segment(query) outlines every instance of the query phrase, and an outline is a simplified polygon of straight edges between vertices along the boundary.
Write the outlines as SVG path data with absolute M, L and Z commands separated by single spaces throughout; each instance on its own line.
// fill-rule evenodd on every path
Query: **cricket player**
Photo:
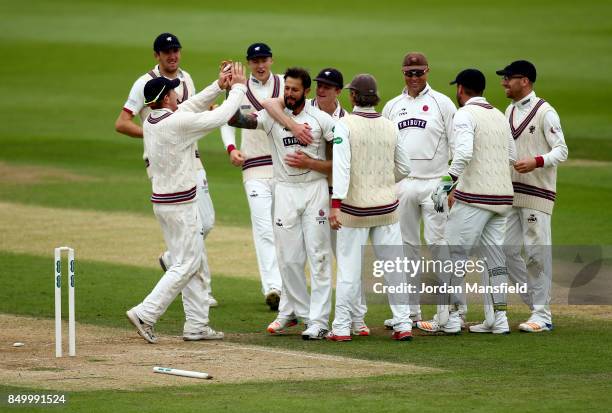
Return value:
M 420 52 L 410 52 L 403 58 L 402 71 L 406 87 L 401 94 L 388 102 L 383 108 L 382 115 L 396 125 L 400 134 L 400 143 L 411 158 L 411 174 L 397 184 L 399 203 L 400 225 L 407 256 L 415 261 L 421 258 L 419 248 L 422 244 L 420 235 L 421 223 L 423 221 L 425 243 L 430 247 L 443 244 L 447 215 L 434 210 L 430 195 L 447 171 L 450 153 L 452 149 L 452 121 L 456 108 L 448 97 L 432 89 L 428 83 L 429 67 L 427 58 Z M 413 299 L 415 304 L 411 306 L 411 316 L 414 322 L 421 320 L 421 312 L 417 294 Z M 391 327 L 391 319 L 384 322 L 387 328 Z
M 376 112 L 375 107 L 380 102 L 374 77 L 368 74 L 356 75 L 348 86 L 353 112 L 337 122 L 334 134 L 333 189 L 330 225 L 338 232 L 336 249 L 337 265 L 337 278 L 335 318 L 327 339 L 333 341 L 352 341 L 351 332 L 354 327 L 354 315 L 356 308 L 362 304 L 361 268 L 362 258 L 362 247 L 370 237 L 377 250 L 377 258 L 392 260 L 403 256 L 401 233 L 397 208 L 399 203 L 395 189 L 394 164 L 402 177 L 410 173 L 408 157 L 398 145 L 398 133 L 394 124 Z M 412 325 L 408 300 L 402 305 L 396 294 L 388 294 L 393 317 L 393 340 L 410 341 Z M 386 275 L 387 285 L 398 285 L 407 281 L 403 272 Z
M 327 113 L 336 121 L 344 117 L 347 113 L 341 105 L 338 99 L 344 86 L 342 73 L 337 68 L 329 67 L 321 70 L 315 79 L 317 83 L 315 98 L 306 100 L 306 105 L 318 108 Z M 299 150 L 286 156 L 285 160 L 289 166 L 304 169 L 312 169 L 327 174 L 330 194 L 332 194 L 332 144 L 327 144 L 327 160 L 312 159 Z M 365 296 L 361 295 L 360 303 L 354 303 L 355 307 L 352 313 L 353 320 L 352 329 L 354 335 L 369 336 L 370 330 L 365 323 L 365 316 L 367 312 L 367 307 L 365 303 Z M 284 99 L 269 99 L 263 102 L 263 106 L 270 115 L 282 124 L 289 124 L 293 131 L 298 125 L 283 113 Z M 332 230 L 330 234 L 331 238 L 332 252 L 336 252 L 336 231 Z M 310 138 L 304 143 L 311 143 Z
M 447 173 L 457 185 L 447 200 L 451 208 L 445 232 L 450 258 L 453 262 L 466 261 L 476 247 L 481 247 L 485 269 L 482 281 L 484 287 L 490 286 L 498 288 L 508 283 L 508 273 L 502 248 L 507 215 L 512 207 L 513 192 L 510 174 L 510 165 L 517 159 L 513 139 L 503 114 L 487 102 L 483 95 L 486 84 L 484 75 L 478 69 L 466 69 L 459 73 L 451 84 L 457 85 L 457 101 L 460 107 L 453 119 L 453 132 L 455 144 L 454 156 Z M 510 332 L 506 314 L 506 293 L 485 294 L 485 322 L 469 328 L 471 332 L 505 334 Z M 452 294 L 451 300 L 438 305 L 437 319 L 429 322 L 423 321 L 416 323 L 419 328 L 426 331 L 456 334 L 460 332 L 462 323 L 457 304 L 462 304 L 460 295 Z M 436 210 L 443 212 L 447 193 L 451 188 L 446 180 L 442 180 L 432 196 Z M 463 274 L 450 273 L 442 276 L 444 282 L 451 286 L 465 286 Z
M 300 143 L 287 127 L 277 122 L 265 111 L 260 111 L 256 116 L 239 113 L 228 123 L 233 126 L 264 130 L 274 146 L 272 153 L 275 179 L 274 198 L 274 230 L 279 266 L 283 282 L 283 295 L 287 296 L 292 313 L 279 308 L 278 317 L 268 327 L 268 332 L 275 334 L 283 332 L 285 328 L 297 324 L 296 316 L 304 320 L 307 327 L 301 334 L 304 340 L 316 340 L 324 338 L 327 333 L 331 303 L 331 256 L 330 233 L 328 218 L 329 208 L 329 197 L 326 175 L 316 170 L 295 168 L 288 165 L 285 159 L 288 155 L 300 150 L 312 159 L 326 160 L 326 141 L 332 141 L 334 122 L 329 115 L 314 107 L 305 107 L 306 97 L 311 87 L 311 78 L 307 71 L 301 68 L 288 68 L 284 75 L 285 83 L 284 93 L 285 113 L 297 123 L 311 125 L 312 143 L 305 145 Z M 305 276 L 305 265 L 308 258 L 311 276 L 311 293 L 309 297 Z
M 250 210 L 254 243 L 265 302 L 274 311 L 278 311 L 282 288 L 282 282 L 277 260 L 273 234 L 272 215 L 273 175 L 270 144 L 263 130 L 243 130 L 240 150 L 236 148 L 235 129 L 225 125 L 221 130 L 222 139 L 233 165 L 242 167 L 243 182 Z M 278 97 L 284 88 L 284 81 L 282 77 L 270 72 L 273 61 L 272 51 L 266 43 L 254 43 L 248 47 L 246 54 L 247 63 L 251 73 L 247 83 L 247 93 L 240 110 L 246 113 L 254 113 L 263 109 L 261 102 L 266 99 Z
M 176 90 L 179 104 L 195 94 L 194 82 L 189 74 L 179 67 L 182 46 L 177 37 L 170 33 L 161 33 L 155 40 L 153 46 L 154 56 L 158 63 L 154 68 L 139 78 L 134 84 L 116 122 L 115 127 L 118 132 L 136 138 L 143 138 L 143 128 L 134 121 L 135 115 L 139 116 L 142 124 L 152 110 L 144 104 L 144 87 L 147 81 L 159 77 L 165 77 L 169 79 L 179 79 L 180 82 Z M 205 170 L 200 159 L 197 145 L 194 152 L 197 177 L 197 203 L 203 228 L 202 232 L 205 239 L 214 226 L 215 215 L 212 201 L 209 194 L 208 183 Z M 206 252 L 204 249 L 204 268 L 209 290 L 204 292 L 208 297 L 213 308 L 217 303 L 210 290 L 211 280 Z M 160 265 L 164 272 L 173 262 L 173 256 L 166 250 L 159 258 Z M 143 155 L 149 178 L 151 178 L 150 172 L 148 168 L 149 162 L 145 148 Z
M 175 88 L 181 84 L 179 79 L 169 79 L 162 76 L 149 80 L 144 87 L 145 104 L 153 109 L 143 124 L 144 141 L 151 177 L 153 210 L 160 224 L 167 247 L 175 260 L 162 277 L 153 290 L 141 303 L 126 312 L 127 317 L 144 339 L 151 344 L 157 342 L 153 326 L 180 292 L 186 317 L 183 338 L 188 341 L 216 339 L 223 339 L 223 333 L 214 331 L 209 325 L 209 300 L 200 292 L 207 288 L 204 271 L 202 226 L 196 203 L 197 177 L 193 157 L 198 139 L 224 124 L 237 110 L 246 91 L 244 69 L 240 63 L 234 63 L 230 72 L 221 72 L 218 80 L 188 100 L 179 104 Z M 224 87 L 231 87 L 227 100 L 215 110 L 207 111 L 212 102 L 222 93 Z
M 530 318 L 519 326 L 520 330 L 526 332 L 541 332 L 553 330 L 552 315 L 550 309 L 552 275 L 551 239 L 551 218 L 556 196 L 556 182 L 557 166 L 567 159 L 568 151 L 558 114 L 552 106 L 544 100 L 536 96 L 533 87 L 536 80 L 536 68 L 531 62 L 521 60 L 515 61 L 496 73 L 502 77 L 502 83 L 506 96 L 513 101 L 505 111 L 516 144 L 518 159 L 512 172 L 514 195 L 513 207 L 508 218 L 505 240 L 508 266 L 511 279 L 515 282 L 528 284 L 528 294 L 522 297 L 532 312 Z M 524 245 L 527 263 L 522 259 L 521 252 Z

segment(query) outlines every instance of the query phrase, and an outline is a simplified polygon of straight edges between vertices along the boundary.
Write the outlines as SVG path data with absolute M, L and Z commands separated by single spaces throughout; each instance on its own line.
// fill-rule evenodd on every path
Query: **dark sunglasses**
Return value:
M 506 82 L 507 81 L 511 79 L 518 79 L 526 77 L 527 76 L 519 75 L 504 75 L 503 78 Z
M 420 78 L 421 77 L 426 73 L 426 70 L 412 69 L 414 70 L 411 70 L 403 71 L 404 76 L 409 78 L 414 77 Z

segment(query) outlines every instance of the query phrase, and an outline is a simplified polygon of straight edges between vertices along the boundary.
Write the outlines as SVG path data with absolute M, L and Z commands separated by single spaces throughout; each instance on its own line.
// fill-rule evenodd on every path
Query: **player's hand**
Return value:
M 232 62 L 231 60 L 223 60 L 220 64 L 219 71 L 220 69 L 219 75 L 218 84 L 221 89 L 226 89 L 230 87 L 231 74 Z
M 536 159 L 532 157 L 530 158 L 526 158 L 519 160 L 514 164 L 514 168 L 517 172 L 522 173 L 527 173 L 533 171 L 537 166 Z
M 449 212 L 455 202 L 454 191 L 454 187 L 448 195 L 447 200 Z
M 243 155 L 238 149 L 234 149 L 230 154 L 230 160 L 233 165 L 237 167 L 238 167 L 242 166 L 245 160 Z
M 241 84 L 246 85 L 246 78 L 244 72 L 244 68 L 241 62 L 235 62 L 233 64 L 232 62 L 231 72 L 230 87 L 232 87 L 236 84 Z
M 311 130 L 312 129 L 307 123 L 303 124 L 295 122 L 291 129 L 293 135 L 300 143 L 304 145 L 310 145 L 313 141 Z
M 285 162 L 288 166 L 301 169 L 311 169 L 310 164 L 311 158 L 298 149 L 295 153 L 290 153 L 285 156 Z
M 341 229 L 342 225 L 340 221 L 339 222 L 339 217 L 340 209 L 338 208 L 331 208 L 330 210 L 329 219 L 330 227 L 335 230 Z
M 453 182 L 450 176 L 444 176 L 441 180 L 435 190 L 431 193 L 431 198 L 434 204 L 435 211 L 440 213 L 444 212 L 444 205 L 447 201 L 448 196 L 458 181 Z

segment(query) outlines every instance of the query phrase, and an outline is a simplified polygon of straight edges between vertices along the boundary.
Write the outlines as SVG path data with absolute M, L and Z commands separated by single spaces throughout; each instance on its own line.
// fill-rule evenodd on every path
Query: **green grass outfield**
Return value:
M 572 158 L 588 160 L 559 168 L 558 199 L 553 218 L 553 239 L 556 244 L 612 244 L 612 116 L 607 102 L 612 94 L 612 81 L 608 69 L 612 64 L 612 3 L 605 1 L 522 1 L 492 5 L 488 1 L 415 3 L 383 1 L 235 2 L 215 3 L 184 1 L 179 3 L 64 1 L 3 2 L 0 20 L 1 92 L 0 161 L 13 167 L 29 166 L 52 167 L 92 177 L 94 181 L 30 182 L 12 181 L 11 176 L 0 176 L 0 201 L 65 208 L 131 212 L 150 216 L 149 188 L 141 162 L 142 142 L 114 133 L 114 122 L 134 80 L 153 66 L 151 40 L 163 30 L 175 33 L 184 45 L 182 62 L 200 89 L 215 78 L 217 62 L 224 58 L 243 59 L 246 47 L 257 40 L 272 45 L 277 73 L 292 65 L 302 65 L 314 72 L 329 65 L 341 69 L 347 81 L 356 73 L 369 72 L 377 77 L 384 102 L 399 93 L 404 84 L 399 65 L 405 52 L 418 49 L 427 54 L 431 65 L 430 85 L 453 98 L 455 89 L 447 84 L 464 67 L 478 67 L 488 76 L 487 98 L 502 110 L 508 103 L 493 71 L 520 57 L 534 61 L 539 71 L 536 91 L 558 109 Z M 559 315 L 553 334 L 537 335 L 512 334 L 507 337 L 476 336 L 417 338 L 412 343 L 394 343 L 378 328 L 374 336 L 349 343 L 305 343 L 296 338 L 250 335 L 234 339 L 245 343 L 444 368 L 446 373 L 317 381 L 190 386 L 134 392 L 87 391 L 71 393 L 66 411 L 270 411 L 305 410 L 328 411 L 464 411 L 605 411 L 612 403 L 608 385 L 612 378 L 611 321 Z M 122 312 L 149 291 L 159 275 L 147 269 L 79 260 L 78 269 L 80 275 L 78 321 L 127 328 Z M 45 257 L 0 251 L 0 312 L 48 317 L 52 315 L 52 292 L 48 283 L 51 253 Z M 215 293 L 223 305 L 211 313 L 214 326 L 231 333 L 261 331 L 272 315 L 262 305 L 257 281 L 215 274 Z M 230 167 L 216 131 L 200 143 L 219 223 L 249 227 L 248 210 L 238 169 Z M 177 301 L 158 325 L 161 332 L 176 334 L 181 328 L 182 309 Z M 374 304 L 366 319 L 371 326 L 380 326 L 388 311 L 384 306 Z M 1 385 L 0 395 L 24 390 Z M 517 322 L 527 314 L 514 312 L 509 317 Z M 479 310 L 473 309 L 471 322 L 481 318 Z

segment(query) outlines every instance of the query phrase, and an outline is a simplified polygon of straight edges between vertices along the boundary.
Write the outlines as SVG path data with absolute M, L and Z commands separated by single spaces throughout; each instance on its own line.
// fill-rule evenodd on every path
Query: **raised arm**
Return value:
M 227 123 L 233 113 L 239 111 L 239 106 L 246 92 L 246 80 L 244 76 L 244 69 L 240 63 L 234 63 L 231 72 L 231 79 L 230 83 L 231 89 L 227 99 L 220 106 L 213 110 L 200 113 L 192 113 L 187 116 L 188 121 L 184 122 L 182 126 L 184 132 L 191 136 L 201 134 L 194 138 L 190 137 L 189 140 L 196 140 L 200 138 L 202 134 L 206 134 L 212 130 L 218 128 Z
M 222 94 L 224 90 L 230 87 L 232 64 L 227 61 L 223 61 L 217 80 L 213 81 L 209 86 L 189 99 L 179 105 L 179 110 L 193 112 L 202 112 L 207 110 L 214 102 L 217 97 Z

